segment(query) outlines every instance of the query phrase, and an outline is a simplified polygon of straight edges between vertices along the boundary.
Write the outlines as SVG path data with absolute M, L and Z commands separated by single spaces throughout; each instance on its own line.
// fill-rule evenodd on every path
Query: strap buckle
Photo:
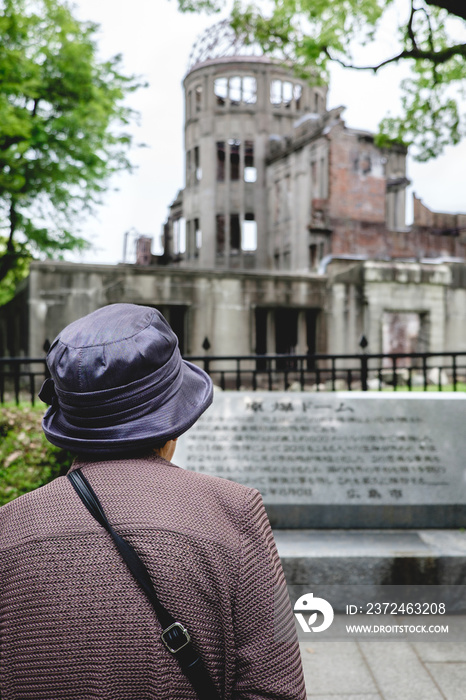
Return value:
M 191 642 L 191 640 L 187 629 L 179 622 L 175 622 L 164 630 L 161 635 L 162 640 L 167 649 L 174 655 Z M 168 639 L 164 638 L 167 634 Z

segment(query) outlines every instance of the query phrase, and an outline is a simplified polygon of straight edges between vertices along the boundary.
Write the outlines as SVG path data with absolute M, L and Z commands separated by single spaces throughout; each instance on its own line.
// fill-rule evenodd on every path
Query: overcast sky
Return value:
M 124 56 L 124 72 L 142 75 L 149 83 L 149 87 L 131 96 L 129 104 L 140 112 L 140 125 L 134 127 L 135 141 L 147 143 L 147 148 L 133 150 L 132 160 L 139 167 L 134 174 L 120 174 L 112 180 L 110 189 L 96 215 L 85 220 L 81 228 L 82 234 L 95 245 L 93 252 L 72 259 L 77 261 L 113 263 L 122 261 L 124 233 L 131 230 L 154 237 L 153 252 L 158 252 L 156 247 L 169 205 L 184 184 L 183 147 L 183 97 L 182 82 L 191 48 L 199 34 L 218 20 L 219 16 L 181 15 L 174 0 L 131 0 L 130 4 L 107 0 L 76 0 L 75 9 L 79 19 L 96 21 L 100 25 L 99 44 L 102 59 L 121 52 Z M 328 104 L 329 109 L 344 104 L 347 108 L 343 116 L 348 126 L 375 131 L 379 121 L 390 109 L 396 113 L 398 103 L 397 92 L 401 68 L 387 68 L 375 78 L 369 74 L 335 68 L 332 73 Z M 466 212 L 466 141 L 448 150 L 434 162 L 420 164 L 409 161 L 408 177 L 413 181 L 409 196 L 413 190 L 434 211 Z M 388 27 L 378 41 L 379 51 L 391 51 L 394 33 Z M 399 0 L 400 7 L 407 4 Z

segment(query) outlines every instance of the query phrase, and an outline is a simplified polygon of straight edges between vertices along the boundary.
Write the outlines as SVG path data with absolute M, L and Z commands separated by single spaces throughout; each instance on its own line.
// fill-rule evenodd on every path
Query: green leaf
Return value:
M 7 287 L 16 276 L 9 271 L 31 257 L 60 257 L 67 250 L 82 250 L 86 242 L 76 232 L 81 212 L 98 204 L 112 174 L 132 167 L 127 154 L 133 143 L 126 127 L 136 115 L 125 103 L 126 96 L 144 84 L 137 76 L 125 76 L 121 71 L 121 55 L 104 61 L 98 59 L 96 43 L 97 25 L 76 20 L 67 4 L 54 0 L 0 0 L 0 31 L 2 39 L 0 46 L 0 214 L 7 247 L 0 254 L 0 280 L 8 278 Z
M 466 93 L 466 41 L 459 40 L 457 36 L 466 36 L 465 14 L 458 4 L 448 3 L 449 12 L 430 2 L 426 5 L 421 1 L 412 5 L 410 0 L 399 0 L 397 7 L 399 18 L 398 30 L 393 37 L 393 51 L 377 64 L 364 66 L 355 63 L 353 57 L 354 49 L 377 39 L 377 31 L 388 27 L 390 9 L 395 0 L 271 0 L 265 5 L 261 2 L 243 2 L 235 0 L 230 22 L 237 35 L 246 43 L 258 43 L 266 54 L 292 65 L 299 76 L 314 84 L 328 81 L 329 66 L 333 60 L 349 68 L 356 68 L 379 73 L 386 64 L 406 62 L 411 67 L 412 77 L 400 84 L 403 110 L 399 117 L 386 117 L 381 124 L 377 142 L 380 146 L 395 142 L 412 146 L 414 156 L 421 161 L 438 156 L 447 144 L 456 144 L 466 132 L 464 109 L 459 106 Z M 192 9 L 202 10 L 202 3 L 191 2 Z

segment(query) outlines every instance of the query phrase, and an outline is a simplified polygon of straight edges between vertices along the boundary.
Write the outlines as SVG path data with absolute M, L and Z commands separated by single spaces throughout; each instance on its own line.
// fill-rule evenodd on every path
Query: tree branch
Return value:
M 430 16 L 425 8 L 420 8 L 420 11 L 424 13 L 425 15 L 428 27 L 428 39 L 431 51 L 434 51 L 434 41 L 432 25 L 430 20 Z M 433 84 L 436 85 L 438 84 L 438 74 L 437 69 L 438 63 L 432 63 L 432 68 Z
M 426 18 L 427 23 L 429 32 L 428 31 L 429 39 L 429 44 L 432 52 L 433 50 L 434 52 L 434 46 L 433 31 L 429 13 L 427 12 L 425 8 L 420 8 L 419 12 L 420 11 L 424 13 Z
M 418 49 L 417 45 L 415 35 L 413 28 L 413 23 L 416 10 L 415 11 L 414 4 L 414 0 L 411 0 L 411 11 L 409 20 L 407 28 L 408 35 L 411 41 L 413 49 Z
M 8 273 L 14 266 L 17 260 L 18 256 L 15 250 L 13 240 L 16 229 L 18 218 L 13 198 L 10 204 L 9 219 L 10 217 L 10 230 L 5 253 L 0 259 L 0 282 L 5 278 Z
M 7 251 L 11 253 L 14 249 L 13 239 L 15 234 L 18 222 L 18 216 L 15 205 L 15 201 L 12 195 L 11 200 L 9 214 L 10 225 L 10 229 L 9 238 L 7 244 Z
M 398 62 L 403 59 L 421 59 L 430 61 L 435 65 L 439 65 L 445 63 L 451 58 L 456 55 L 466 56 L 466 44 L 457 44 L 438 51 L 427 51 L 416 48 L 401 51 L 400 53 L 387 59 L 376 65 L 360 66 L 349 64 L 331 55 L 327 47 L 322 48 L 324 52 L 330 60 L 335 62 L 345 68 L 357 70 L 370 70 L 375 73 L 381 68 L 389 64 Z

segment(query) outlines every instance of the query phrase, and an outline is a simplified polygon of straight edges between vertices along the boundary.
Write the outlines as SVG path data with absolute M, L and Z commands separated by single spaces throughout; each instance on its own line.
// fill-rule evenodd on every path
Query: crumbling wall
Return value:
M 367 352 L 374 353 L 402 350 L 392 344 L 396 339 L 387 337 L 388 325 L 398 316 L 406 323 L 416 315 L 420 321 L 416 339 L 416 351 L 436 352 L 462 351 L 466 345 L 466 265 L 462 263 L 421 264 L 416 262 L 397 262 L 367 261 L 350 265 L 345 261 L 334 261 L 328 266 L 329 282 L 329 351 L 336 354 L 358 352 L 356 330 L 365 335 L 369 342 Z
M 272 273 L 240 273 L 216 271 L 205 272 L 190 270 L 162 268 L 153 269 L 128 265 L 111 266 L 45 262 L 32 264 L 31 269 L 29 305 L 30 356 L 40 356 L 45 339 L 51 341 L 67 324 L 107 304 L 116 303 L 133 303 L 157 307 L 179 325 L 183 336 L 183 349 L 186 354 L 204 355 L 203 342 L 208 337 L 210 355 L 247 355 L 255 352 L 256 335 L 254 325 L 254 311 L 256 307 L 311 308 L 323 310 L 326 296 L 326 280 L 322 277 L 301 277 L 297 274 L 278 277 Z
M 331 218 L 335 220 L 352 220 L 383 224 L 385 223 L 385 214 L 386 182 L 383 155 L 379 148 L 375 148 L 372 137 L 345 130 L 344 124 L 340 123 L 331 130 L 329 137 L 331 142 L 330 151 L 330 175 L 329 208 Z

